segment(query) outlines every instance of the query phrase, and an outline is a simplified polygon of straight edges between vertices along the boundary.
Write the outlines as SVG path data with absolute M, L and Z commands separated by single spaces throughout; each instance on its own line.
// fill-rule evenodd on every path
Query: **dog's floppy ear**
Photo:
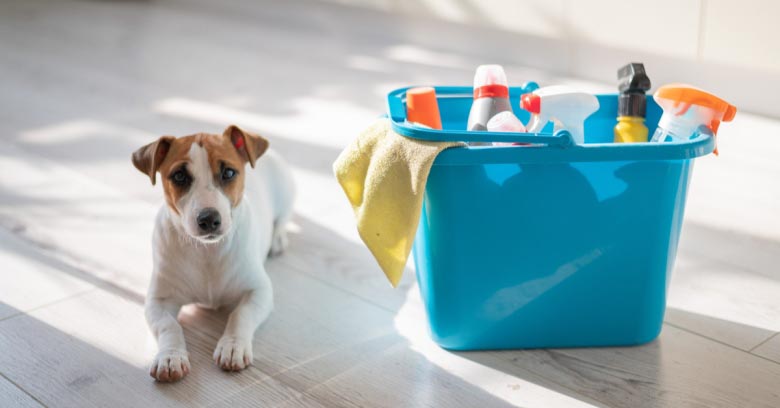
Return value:
M 156 141 L 141 147 L 132 154 L 132 162 L 137 169 L 143 173 L 148 175 L 153 186 L 156 182 L 156 173 L 169 150 L 171 145 L 176 138 L 172 136 L 162 136 Z
M 252 133 L 246 132 L 235 125 L 230 125 L 224 131 L 223 136 L 229 138 L 230 142 L 237 150 L 242 157 L 249 162 L 250 166 L 254 168 L 256 160 L 265 153 L 269 146 L 268 140 L 258 135 Z

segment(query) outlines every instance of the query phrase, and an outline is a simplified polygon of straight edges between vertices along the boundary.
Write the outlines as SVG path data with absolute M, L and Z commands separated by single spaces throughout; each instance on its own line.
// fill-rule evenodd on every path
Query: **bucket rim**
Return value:
M 716 146 L 711 129 L 701 126 L 690 140 L 659 143 L 653 142 L 629 143 L 603 143 L 573 144 L 567 130 L 554 133 L 522 134 L 517 133 L 456 130 L 439 130 L 414 126 L 405 122 L 405 93 L 412 86 L 395 89 L 387 94 L 387 116 L 390 120 L 393 131 L 405 137 L 427 141 L 502 142 L 534 142 L 532 146 L 465 146 L 449 148 L 440 153 L 433 165 L 460 165 L 506 163 L 533 163 L 677 160 L 686 160 L 706 155 L 712 152 Z M 473 98 L 472 87 L 456 86 L 434 86 L 438 98 Z M 525 87 L 510 87 L 510 97 L 518 97 L 537 84 L 531 83 Z M 596 94 L 599 100 L 617 97 L 617 93 Z

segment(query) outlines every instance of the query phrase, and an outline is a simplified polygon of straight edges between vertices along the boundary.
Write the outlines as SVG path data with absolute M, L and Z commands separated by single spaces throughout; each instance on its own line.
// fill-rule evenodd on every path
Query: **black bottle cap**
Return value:
M 646 113 L 646 99 L 645 92 L 651 88 L 651 83 L 649 78 L 646 74 L 642 63 L 630 63 L 618 70 L 618 88 L 620 92 L 618 104 L 618 116 L 636 116 L 645 117 Z

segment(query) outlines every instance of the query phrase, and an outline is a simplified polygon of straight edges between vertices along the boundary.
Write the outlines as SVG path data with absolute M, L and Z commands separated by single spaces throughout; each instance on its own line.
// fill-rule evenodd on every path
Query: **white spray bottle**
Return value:
M 531 118 L 526 127 L 528 133 L 539 133 L 550 120 L 554 121 L 554 131 L 562 129 L 568 130 L 575 144 L 584 144 L 584 120 L 599 109 L 599 101 L 594 95 L 576 90 L 566 86 L 559 85 L 540 88 L 530 93 L 521 96 L 521 107 L 532 114 Z
M 668 84 L 658 89 L 654 95 L 655 101 L 663 108 L 664 112 L 659 122 L 656 130 L 650 141 L 655 142 L 663 142 L 669 139 L 676 141 L 684 141 L 691 137 L 699 126 L 707 126 L 715 136 L 721 122 L 727 122 L 732 121 L 736 113 L 736 107 L 710 93 L 686 84 Z M 718 155 L 717 146 L 713 152 Z

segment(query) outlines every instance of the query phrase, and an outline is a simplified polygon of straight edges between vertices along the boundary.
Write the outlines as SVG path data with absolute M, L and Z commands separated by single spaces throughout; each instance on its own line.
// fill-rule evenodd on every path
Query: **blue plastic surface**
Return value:
M 623 144 L 612 144 L 618 95 L 599 95 L 600 109 L 585 122 L 586 145 L 572 145 L 567 132 L 540 136 L 463 131 L 472 99 L 470 87 L 437 87 L 444 131 L 417 128 L 404 124 L 403 89 L 389 93 L 388 102 L 394 129 L 405 136 L 431 140 L 510 141 L 534 142 L 540 145 L 504 147 L 480 146 L 447 149 L 438 156 L 429 174 L 422 215 L 413 251 L 419 285 L 428 315 L 432 337 L 443 347 L 456 350 L 634 345 L 654 340 L 661 331 L 668 283 L 675 259 L 693 158 L 712 152 L 714 140 L 705 128 L 686 142 Z M 661 109 L 649 97 L 647 124 L 651 134 L 660 116 Z M 519 109 L 517 99 L 526 89 L 512 87 L 510 94 L 515 112 L 525 123 L 529 114 Z

